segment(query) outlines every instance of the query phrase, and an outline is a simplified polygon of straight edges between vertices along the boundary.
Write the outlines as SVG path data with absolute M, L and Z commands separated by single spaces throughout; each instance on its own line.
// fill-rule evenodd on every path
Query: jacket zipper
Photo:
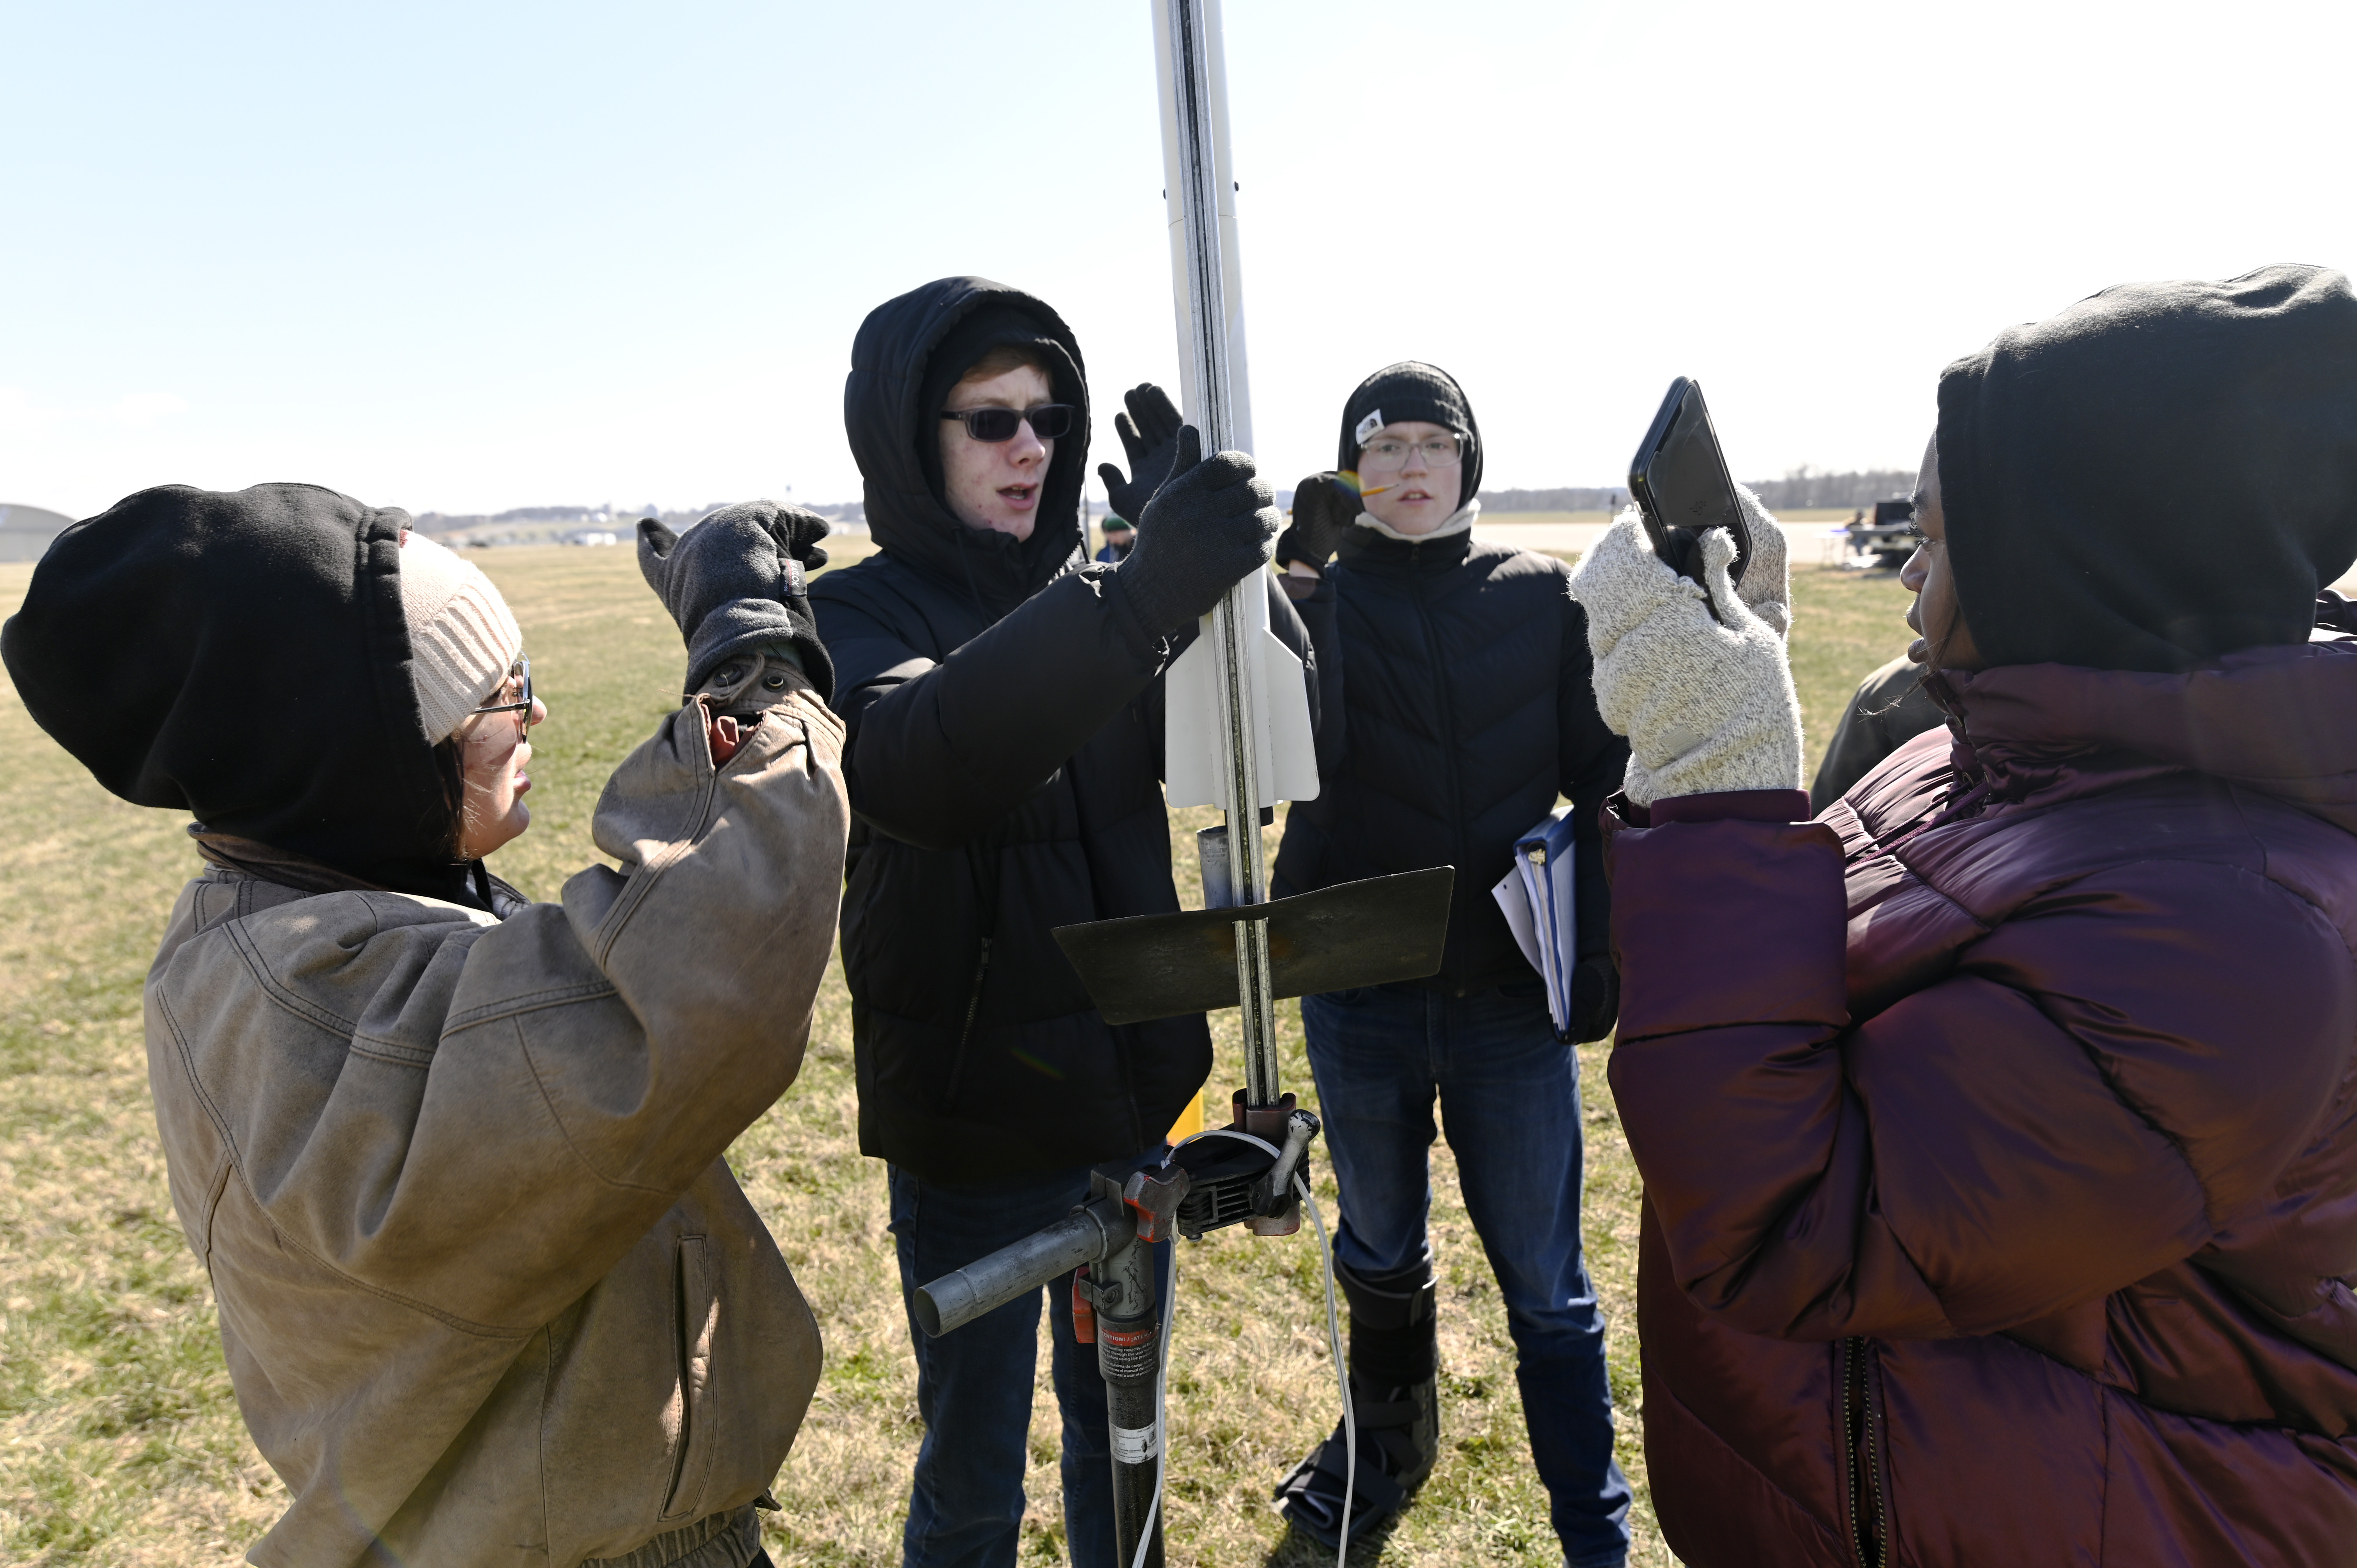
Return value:
M 991 962 L 999 884 L 995 863 L 996 847 L 977 849 L 969 845 L 968 857 L 974 873 L 979 933 L 977 960 L 943 1097 L 943 1113 L 953 1112 Z
M 1850 1504 L 1852 1543 L 1861 1568 L 1885 1568 L 1887 1523 L 1878 1458 L 1878 1414 L 1867 1365 L 1867 1340 L 1852 1337 L 1842 1341 L 1841 1369 L 1843 1385 L 1842 1432 Z
M 1426 583 L 1420 566 L 1421 544 L 1410 544 L 1410 564 L 1413 597 L 1420 631 L 1433 675 L 1435 694 L 1441 732 L 1439 739 L 1448 800 L 1448 821 L 1451 825 L 1451 860 L 1461 866 L 1467 861 L 1461 834 L 1464 816 L 1459 797 L 1461 792 L 1454 749 L 1454 720 L 1448 688 L 1448 673 L 1442 664 L 1426 601 Z
M 974 974 L 968 1005 L 965 1010 L 944 1094 L 944 1112 L 954 1110 L 957 1094 L 989 968 L 992 939 L 986 935 L 980 938 L 978 957 Z

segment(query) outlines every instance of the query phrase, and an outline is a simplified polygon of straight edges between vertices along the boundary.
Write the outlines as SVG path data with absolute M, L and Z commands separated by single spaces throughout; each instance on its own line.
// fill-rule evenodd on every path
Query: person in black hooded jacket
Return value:
M 856 336 L 845 411 L 877 554 L 813 582 L 814 616 L 834 659 L 854 821 L 841 941 L 853 1004 L 862 1153 L 887 1160 L 903 1294 L 1056 1219 L 1084 1197 L 1092 1164 L 1150 1155 L 1211 1070 L 1209 1035 L 1200 1015 L 1120 1027 L 1104 1023 L 1051 935 L 1058 926 L 1178 909 L 1162 793 L 1162 671 L 1224 589 L 1257 571 L 1268 585 L 1273 628 L 1315 668 L 1306 631 L 1265 568 L 1279 519 L 1247 456 L 1208 457 L 1159 391 L 1140 386 L 1118 424 L 1133 470 L 1103 469 L 1116 512 L 1141 521 L 1137 545 L 1117 566 L 1086 563 L 1078 506 L 1090 434 L 1083 363 L 1070 328 L 1040 300 L 981 278 L 947 278 L 877 306 Z M 1018 1542 L 1039 1299 L 1037 1292 L 936 1340 L 910 1323 L 925 1425 L 903 1542 L 907 1563 L 1013 1564 Z M 1072 1338 L 1069 1276 L 1049 1285 L 1068 1541 L 1075 1564 L 1112 1564 L 1114 1549 L 1106 1406 L 1093 1351 Z
M 1597 814 L 1625 772 L 1627 747 L 1597 714 L 1584 613 L 1567 594 L 1568 568 L 1558 559 L 1472 539 L 1483 448 L 1463 389 L 1443 371 L 1411 360 L 1369 376 L 1345 404 L 1337 471 L 1302 480 L 1277 556 L 1318 651 L 1323 713 L 1318 736 L 1320 795 L 1292 807 L 1272 883 L 1277 897 L 1446 864 L 1458 870 L 1442 969 L 1426 981 L 1303 997 L 1303 1021 L 1342 1204 L 1335 1271 L 1351 1308 L 1351 1374 L 1359 1433 L 1351 1537 L 1404 1505 L 1438 1455 L 1436 1296 L 1426 1225 L 1435 1100 L 1442 1101 L 1469 1211 L 1500 1281 L 1538 1472 L 1551 1491 L 1555 1525 L 1573 1568 L 1602 1568 L 1624 1561 L 1629 1490 L 1615 1463 L 1601 1326 L 1578 1230 L 1582 1148 L 1577 1056 L 1555 1034 L 1541 980 L 1525 959 L 1490 890 L 1511 868 L 1514 842 L 1567 795 L 1575 816 L 1577 886 L 1572 1040 L 1595 1040 L 1610 1030 L 1618 1004 Z M 1340 1531 L 1348 1460 L 1340 1429 L 1283 1483 L 1278 1497 L 1295 1526 L 1331 1545 Z

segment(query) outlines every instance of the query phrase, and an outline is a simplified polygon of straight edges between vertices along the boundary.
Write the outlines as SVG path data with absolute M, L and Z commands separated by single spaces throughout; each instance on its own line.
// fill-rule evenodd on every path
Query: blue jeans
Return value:
M 1017 1563 L 1035 1371 L 1040 1294 L 1035 1291 L 936 1339 L 927 1337 L 910 1315 L 909 1331 L 918 1367 L 918 1400 L 925 1431 L 916 1463 L 903 1546 L 906 1568 L 1011 1568 Z M 890 1211 L 905 1306 L 918 1287 L 1054 1222 L 1089 1197 L 1089 1166 L 1024 1176 L 959 1184 L 923 1183 L 899 1166 L 889 1169 Z M 1094 1346 L 1074 1343 L 1071 1274 L 1046 1287 L 1052 1326 L 1051 1375 L 1062 1418 L 1061 1474 L 1068 1556 L 1074 1568 L 1127 1568 L 1115 1561 L 1106 1396 Z
M 1572 1568 L 1615 1568 L 1626 1559 L 1631 1491 L 1616 1463 L 1601 1315 L 1583 1261 L 1580 1225 L 1583 1149 L 1577 1055 L 1554 1036 L 1543 993 L 1535 982 L 1458 997 L 1405 983 L 1306 996 L 1301 1001 L 1308 1047 L 1340 1191 L 1339 1260 L 1362 1278 L 1399 1275 L 1428 1258 L 1429 1148 L 1435 1137 L 1434 1102 L 1440 1101 L 1467 1208 L 1501 1289 L 1536 1469 L 1552 1496 L 1552 1521 Z

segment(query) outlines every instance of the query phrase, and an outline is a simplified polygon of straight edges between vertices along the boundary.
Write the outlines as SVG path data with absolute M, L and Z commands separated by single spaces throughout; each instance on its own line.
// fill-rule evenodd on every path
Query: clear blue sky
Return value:
M 931 276 L 971 271 L 1034 289 L 1076 325 L 1103 416 L 1122 386 L 1177 378 L 1147 0 L 875 5 L 194 5 L 0 2 L 0 499 L 85 514 L 143 485 L 306 478 L 421 512 L 571 500 L 678 506 L 763 493 L 825 502 L 858 494 L 839 418 L 848 343 L 868 307 Z M 1330 463 L 1340 401 L 1365 372 L 1403 356 L 1434 360 L 1465 381 L 1488 434 L 1491 486 L 1614 483 L 1671 375 L 1702 378 L 1738 472 L 1914 463 L 1939 368 L 2002 328 L 2126 278 L 2228 274 L 2278 259 L 2357 264 L 2347 63 L 2357 55 L 2357 5 L 2009 5 L 1229 1 L 1228 48 L 1258 446 L 1277 484 Z

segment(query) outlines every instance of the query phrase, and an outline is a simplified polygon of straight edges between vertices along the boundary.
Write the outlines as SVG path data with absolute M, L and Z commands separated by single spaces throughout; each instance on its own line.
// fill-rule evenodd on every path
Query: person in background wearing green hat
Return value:
M 1102 564 L 1117 564 L 1129 555 L 1136 538 L 1135 531 L 1129 521 L 1118 516 L 1108 515 L 1102 525 L 1104 545 L 1095 553 L 1094 560 Z

